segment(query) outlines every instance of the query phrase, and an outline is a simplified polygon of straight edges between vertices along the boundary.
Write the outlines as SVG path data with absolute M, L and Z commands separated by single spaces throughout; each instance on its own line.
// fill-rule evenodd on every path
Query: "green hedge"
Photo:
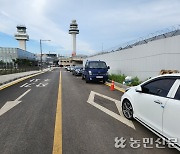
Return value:
M 123 81 L 124 81 L 126 76 L 123 74 L 124 75 L 118 74 L 111 74 L 110 76 L 109 74 L 109 78 L 110 80 L 114 80 L 114 81 L 119 83 L 123 83 Z
M 110 74 L 109 77 L 109 79 L 119 83 L 123 84 L 124 81 L 126 77 L 123 73 L 123 75 L 119 74 Z M 138 77 L 134 77 L 133 79 L 132 77 L 132 82 L 129 84 L 126 85 L 130 86 L 135 86 L 140 84 L 141 82 Z
M 140 84 L 141 82 L 138 77 L 134 77 L 133 79 L 132 77 L 132 81 L 130 85 L 131 86 L 136 86 Z

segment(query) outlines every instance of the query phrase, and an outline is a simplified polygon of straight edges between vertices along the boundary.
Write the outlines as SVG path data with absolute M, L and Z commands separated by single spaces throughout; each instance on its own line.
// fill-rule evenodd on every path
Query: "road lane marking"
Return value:
M 59 86 L 58 95 L 57 105 L 56 112 L 56 119 L 55 123 L 54 136 L 53 153 L 54 154 L 62 154 L 62 75 L 60 70 Z
M 28 88 L 29 88 L 34 85 L 37 87 L 45 87 L 50 83 L 47 83 L 51 80 L 49 79 L 45 79 L 41 81 L 43 82 L 37 83 L 37 82 L 42 80 L 40 79 L 32 79 L 30 80 L 29 81 L 29 82 L 25 83 L 19 87 L 21 88 L 25 88 L 23 87 Z M 36 84 L 38 85 L 35 85 Z
M 104 112 L 110 116 L 121 122 L 130 127 L 134 129 L 135 129 L 135 127 L 132 121 L 129 120 L 124 117 L 122 113 L 120 105 L 120 101 L 117 100 L 112 98 L 105 95 L 103 95 L 93 91 L 91 91 L 88 99 L 87 102 L 88 103 L 95 107 Z M 120 114 L 121 115 L 119 115 L 108 109 L 100 105 L 95 102 L 94 103 L 94 99 L 95 95 L 97 95 L 106 99 L 110 100 L 115 103 L 118 110 Z
M 28 93 L 32 90 L 30 89 L 28 90 L 16 99 L 15 101 L 18 101 Z
M 10 101 L 6 102 L 6 103 L 0 110 L 0 116 L 7 112 L 11 109 L 17 105 L 23 101 L 21 101 L 19 100 L 23 98 L 21 97 L 23 97 L 32 90 L 30 89 L 25 92 L 23 94 L 13 101 Z
M 35 86 L 37 87 L 44 87 L 48 85 L 48 83 L 39 83 L 39 84 Z
M 37 82 L 41 80 L 42 79 L 32 79 L 28 82 Z
M 25 80 L 33 77 L 41 74 L 42 74 L 47 72 L 42 72 L 35 74 L 31 75 L 18 79 L 6 84 L 0 86 L 0 90 L 2 90 L 11 86 Z
M 24 87 L 28 85 L 28 83 L 26 83 L 22 85 L 19 87 Z
M 21 84 L 20 88 L 24 87 L 28 88 L 32 87 L 30 86 L 35 84 L 36 83 L 32 83 L 28 84 L 30 83 L 26 83 L 22 85 Z

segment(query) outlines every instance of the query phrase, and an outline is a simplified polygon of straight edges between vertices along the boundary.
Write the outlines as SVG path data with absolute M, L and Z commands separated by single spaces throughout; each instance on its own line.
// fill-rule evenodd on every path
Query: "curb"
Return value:
M 0 83 L 0 87 L 1 86 L 5 84 L 9 83 L 18 79 L 26 77 L 37 73 L 33 73 L 31 74 L 19 77 L 14 78 L 4 82 Z M 38 71 L 38 73 L 39 73 L 39 72 Z
M 127 88 L 128 88 L 130 87 L 117 82 L 113 82 L 115 83 L 115 87 L 114 88 L 119 91 L 123 93 L 124 93 Z M 110 87 L 111 86 L 111 82 L 113 81 L 109 80 L 105 83 L 105 85 Z
M 44 73 L 48 71 L 49 70 L 45 71 L 40 72 L 42 71 L 35 73 L 31 74 L 16 78 L 10 80 L 3 83 L 0 83 L 0 90 L 2 90 L 13 85 L 22 81 L 30 78 Z

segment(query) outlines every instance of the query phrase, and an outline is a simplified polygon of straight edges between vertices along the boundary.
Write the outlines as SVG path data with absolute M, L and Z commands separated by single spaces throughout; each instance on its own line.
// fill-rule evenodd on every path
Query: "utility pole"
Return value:
M 42 70 L 42 41 L 52 41 L 50 40 L 41 40 L 40 38 L 40 53 L 41 53 L 40 58 L 41 68 L 41 72 Z

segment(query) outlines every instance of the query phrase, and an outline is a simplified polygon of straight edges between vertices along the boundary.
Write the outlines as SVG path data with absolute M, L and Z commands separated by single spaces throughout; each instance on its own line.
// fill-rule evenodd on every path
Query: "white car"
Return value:
M 180 74 L 166 74 L 168 75 L 163 75 L 150 79 L 143 83 L 137 86 L 127 89 L 121 99 L 121 103 L 122 111 L 124 115 L 127 119 L 135 119 L 141 123 L 152 131 L 156 134 L 170 143 L 170 142 L 180 151 Z

